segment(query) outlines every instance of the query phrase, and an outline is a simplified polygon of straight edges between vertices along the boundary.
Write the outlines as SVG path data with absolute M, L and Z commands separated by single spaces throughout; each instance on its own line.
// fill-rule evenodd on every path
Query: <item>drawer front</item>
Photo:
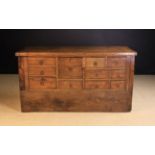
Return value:
M 41 58 L 29 57 L 28 60 L 28 65 L 34 65 L 41 66 L 45 65 L 56 66 L 56 59 L 54 58 Z
M 61 78 L 74 78 L 72 79 L 78 78 L 82 78 L 82 68 L 80 67 L 71 67 L 65 66 L 58 69 L 58 77 Z
M 124 81 L 111 81 L 111 89 L 121 90 L 125 90 L 126 88 L 126 82 Z
M 77 66 L 82 67 L 82 58 L 59 58 L 58 61 L 59 68 L 63 67 L 64 66 L 68 66 L 69 67 L 74 66 L 72 67 Z
M 82 58 L 59 58 L 58 67 L 58 77 L 61 78 L 82 78 L 83 74 L 82 65 Z
M 85 78 L 86 78 L 90 79 L 88 78 L 93 79 L 97 78 L 100 79 L 98 78 L 104 79 L 108 79 L 109 75 L 109 71 L 101 69 L 95 69 L 97 70 L 90 69 L 92 70 L 85 70 Z
M 105 58 L 86 58 L 85 61 L 85 66 L 88 67 L 105 67 Z
M 109 68 L 125 68 L 126 67 L 126 63 L 127 61 L 126 57 L 119 57 L 121 58 L 117 57 L 118 58 L 113 57 L 112 58 L 108 58 L 107 60 L 107 64 Z
M 127 74 L 126 76 L 126 70 L 112 70 L 111 73 L 111 78 L 114 79 L 126 79 Z
M 43 77 L 29 77 L 29 88 L 32 89 L 52 89 L 56 88 L 56 79 L 55 78 Z
M 63 89 L 82 89 L 82 80 L 60 80 L 58 83 L 58 88 Z
M 107 81 L 100 81 L 94 80 L 96 81 L 92 80 L 89 80 L 85 81 L 85 88 L 90 89 L 108 89 L 109 87 L 109 82 Z
M 29 67 L 28 70 L 28 74 L 31 76 L 55 76 L 56 74 L 56 68 L 54 67 L 50 67 L 46 68 L 44 67 L 45 68 L 39 67 Z

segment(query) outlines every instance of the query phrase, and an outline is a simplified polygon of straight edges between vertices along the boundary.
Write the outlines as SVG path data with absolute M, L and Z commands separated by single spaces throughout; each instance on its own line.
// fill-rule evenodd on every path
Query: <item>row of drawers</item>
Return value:
M 58 58 L 58 65 L 61 67 L 67 66 L 80 67 L 92 67 L 107 68 L 105 67 L 112 68 L 125 68 L 126 66 L 126 57 L 111 57 L 107 58 L 107 61 L 105 57 L 101 58 L 93 58 L 89 57 L 91 58 L 83 58 L 85 59 L 79 58 Z M 39 58 L 32 57 L 28 58 L 28 64 L 31 65 L 44 66 L 48 65 L 52 66 L 56 66 L 56 58 Z M 83 61 L 84 59 L 84 63 Z
M 108 58 L 107 61 L 107 65 L 110 68 L 106 67 L 105 58 L 83 58 L 85 59 L 79 58 L 58 58 L 58 63 L 56 66 L 56 58 L 35 58 L 31 57 L 33 58 L 28 58 L 28 72 L 29 76 L 47 76 L 54 77 L 58 76 L 58 78 L 71 79 L 79 79 L 84 77 L 87 78 L 100 78 L 105 79 L 109 78 L 116 79 L 124 79 L 126 75 L 126 69 L 125 71 L 126 63 L 126 59 L 125 57 L 115 58 Z M 113 69 L 118 69 L 116 70 L 111 70 Z
M 120 69 L 111 70 L 99 69 L 85 69 L 84 72 L 84 76 L 82 70 L 78 72 L 81 72 L 81 74 L 77 74 L 79 75 L 72 73 L 75 71 L 70 72 L 66 72 L 64 68 L 64 70 L 62 73 L 60 69 L 60 73 L 59 71 L 59 67 L 58 69 L 58 78 L 84 78 L 82 77 L 89 79 L 96 79 L 94 78 L 101 79 L 125 79 L 126 77 L 126 70 Z M 56 68 L 52 67 L 44 68 L 29 67 L 28 72 L 29 76 L 45 76 L 56 77 Z
M 85 80 L 83 84 L 83 80 L 58 80 L 57 82 L 56 78 L 44 77 L 29 77 L 29 88 L 32 89 L 54 89 L 58 88 L 59 89 L 83 89 L 81 88 L 90 89 L 121 89 L 121 90 L 126 88 L 126 81 L 121 80 L 123 81 L 118 80 L 114 81 L 104 80 Z

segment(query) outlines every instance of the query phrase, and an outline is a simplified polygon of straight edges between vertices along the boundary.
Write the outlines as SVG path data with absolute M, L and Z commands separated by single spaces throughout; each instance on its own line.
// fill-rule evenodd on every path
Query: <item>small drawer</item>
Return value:
M 61 78 L 72 78 L 76 79 L 77 78 L 82 78 L 83 72 L 82 71 L 82 67 L 76 66 L 72 67 L 74 66 L 62 66 L 58 68 L 58 77 Z
M 59 80 L 58 83 L 58 88 L 63 89 L 82 89 L 82 80 Z
M 104 81 L 90 80 L 86 80 L 85 83 L 85 88 L 90 89 L 108 89 L 109 87 L 109 82 L 108 81 Z
M 43 77 L 29 77 L 29 88 L 32 89 L 52 89 L 56 88 L 56 79 L 55 78 Z
M 105 67 L 105 58 L 86 58 L 85 61 L 85 66 L 88 67 Z
M 90 70 L 86 69 L 85 72 L 85 78 L 90 79 L 88 78 L 93 79 L 97 78 L 100 79 L 108 79 L 109 75 L 109 71 L 101 69 L 96 69 L 92 70 L 94 69 L 88 69 Z
M 29 66 L 28 71 L 29 76 L 56 76 L 56 68 L 54 67 L 43 68 L 41 67 L 30 67 Z
M 111 78 L 114 79 L 126 79 L 126 70 L 112 70 L 111 73 Z
M 115 57 L 111 57 L 113 58 L 108 58 L 107 61 L 107 66 L 110 68 L 125 68 L 126 66 L 127 61 L 126 57 L 119 57 L 121 58 L 117 57 L 118 58 Z
M 59 58 L 58 61 L 58 65 L 60 68 L 68 66 L 71 67 L 72 66 L 73 67 L 77 66 L 82 67 L 82 58 Z
M 45 65 L 56 66 L 56 59 L 54 58 L 43 58 L 29 57 L 28 60 L 28 65 L 34 65 L 41 66 Z
M 126 88 L 126 82 L 124 81 L 111 81 L 111 89 L 118 90 L 125 90 Z

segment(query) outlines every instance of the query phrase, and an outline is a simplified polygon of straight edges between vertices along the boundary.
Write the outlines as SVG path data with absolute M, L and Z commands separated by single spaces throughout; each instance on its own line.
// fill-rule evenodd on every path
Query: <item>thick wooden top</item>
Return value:
M 27 48 L 21 51 L 17 52 L 16 51 L 16 56 L 43 56 L 47 57 L 52 56 L 66 56 L 67 53 L 67 56 L 102 56 L 106 55 L 110 56 L 117 55 L 137 55 L 137 52 L 133 50 L 128 47 L 124 46 L 66 46 L 62 47 L 53 47 L 47 48 L 47 47 Z

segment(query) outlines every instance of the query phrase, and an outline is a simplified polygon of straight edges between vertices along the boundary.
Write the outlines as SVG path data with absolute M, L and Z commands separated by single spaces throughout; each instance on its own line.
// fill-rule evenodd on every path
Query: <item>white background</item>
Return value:
M 70 0 L 58 0 L 54 1 L 50 0 L 49 1 L 29 0 L 24 1 L 20 0 L 0 0 L 0 29 L 23 29 L 27 28 L 34 29 L 97 29 L 131 29 L 129 28 L 138 29 L 155 29 L 155 16 L 154 1 L 149 0 L 145 1 L 141 0 L 106 0 L 108 1 L 100 0 L 76 0 L 78 1 Z M 155 127 L 104 127 L 79 127 L 74 127 L 0 127 L 0 155 L 60 155 L 58 154 L 67 155 L 110 155 L 130 155 L 134 154 L 147 155 L 155 155 Z

